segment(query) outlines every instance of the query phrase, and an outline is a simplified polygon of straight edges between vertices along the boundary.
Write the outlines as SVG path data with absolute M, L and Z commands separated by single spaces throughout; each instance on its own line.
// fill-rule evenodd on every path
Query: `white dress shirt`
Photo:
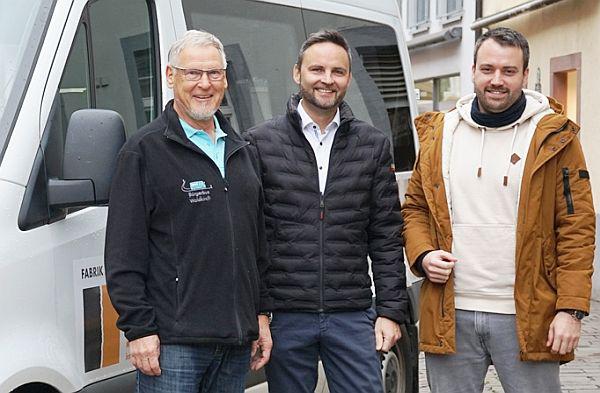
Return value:
M 340 113 L 338 108 L 332 121 L 325 127 L 324 131 L 315 123 L 302 106 L 303 100 L 298 104 L 297 110 L 302 120 L 302 129 L 305 136 L 312 148 L 314 152 L 316 160 L 319 177 L 319 188 L 322 195 L 326 186 L 327 177 L 329 165 L 330 153 L 335 135 L 340 123 Z

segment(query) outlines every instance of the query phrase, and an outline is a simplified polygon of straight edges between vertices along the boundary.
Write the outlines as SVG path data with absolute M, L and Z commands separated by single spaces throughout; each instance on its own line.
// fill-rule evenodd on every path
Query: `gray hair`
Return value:
M 227 67 L 227 61 L 223 45 L 219 39 L 212 34 L 205 31 L 195 30 L 189 30 L 178 40 L 173 43 L 169 50 L 168 57 L 168 61 L 170 65 L 178 65 L 174 63 L 178 58 L 183 49 L 191 47 L 200 47 L 211 46 L 217 49 L 221 56 L 223 65 L 223 69 Z
M 504 27 L 500 27 L 489 30 L 478 38 L 475 44 L 474 57 L 474 64 L 477 64 L 477 55 L 480 48 L 484 41 L 491 39 L 498 43 L 500 45 L 505 47 L 507 46 L 519 48 L 521 49 L 523 57 L 523 70 L 528 68 L 530 54 L 529 45 L 527 39 L 519 32 L 510 28 Z

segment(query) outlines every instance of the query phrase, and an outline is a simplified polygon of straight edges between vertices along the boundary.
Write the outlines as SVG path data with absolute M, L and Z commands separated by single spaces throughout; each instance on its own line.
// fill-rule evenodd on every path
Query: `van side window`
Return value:
M 65 136 L 71 113 L 84 108 L 110 109 L 118 112 L 123 118 L 128 136 L 157 116 L 160 103 L 158 88 L 157 59 L 158 50 L 155 44 L 154 23 L 151 10 L 146 0 L 100 0 L 89 3 L 84 10 L 56 93 L 48 122 L 42 136 L 41 159 L 37 159 L 28 186 L 32 191 L 26 194 L 18 225 L 23 229 L 29 229 L 61 219 L 68 213 L 77 209 L 54 209 L 47 206 L 45 187 L 48 178 L 62 178 L 62 170 Z
M 408 97 L 402 64 L 395 32 L 390 26 L 343 16 L 338 16 L 322 12 L 303 10 L 306 32 L 312 32 L 324 28 L 331 28 L 340 31 L 350 45 L 353 59 L 352 65 L 353 81 L 346 98 L 356 116 L 363 120 L 368 121 L 391 137 L 396 171 L 412 171 L 416 156 Z
M 241 132 L 274 116 L 285 113 L 286 103 L 291 93 L 298 90 L 292 79 L 291 67 L 295 62 L 301 44 L 305 39 L 301 10 L 297 8 L 252 1 L 236 0 L 182 0 L 188 29 L 204 29 L 214 34 L 223 42 L 227 58 L 228 93 L 221 109 L 225 114 L 233 106 L 232 125 Z
M 397 40 L 393 28 L 382 24 L 322 12 L 302 10 L 298 8 L 246 0 L 182 0 L 187 25 L 189 29 L 204 29 L 217 35 L 224 44 L 228 60 L 227 74 L 229 83 L 228 102 L 233 107 L 236 126 L 241 132 L 272 117 L 285 113 L 287 100 L 298 88 L 292 79 L 292 66 L 296 62 L 299 48 L 308 34 L 327 27 L 339 30 L 349 42 L 353 57 L 353 81 L 345 98 L 358 118 L 372 124 L 387 134 L 392 142 L 396 171 L 410 171 L 415 161 L 415 150 L 409 105 Z
M 89 8 L 89 15 L 93 58 L 92 65 L 95 87 L 96 108 L 116 110 L 124 119 L 127 136 L 141 127 L 157 117 L 158 111 L 157 80 L 158 82 L 156 53 L 150 19 L 150 10 L 145 0 L 103 0 L 92 3 Z

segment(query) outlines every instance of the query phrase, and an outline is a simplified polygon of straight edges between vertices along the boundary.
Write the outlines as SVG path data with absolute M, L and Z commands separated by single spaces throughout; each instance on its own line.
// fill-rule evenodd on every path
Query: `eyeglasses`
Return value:
M 191 81 L 196 82 L 201 80 L 205 73 L 210 81 L 220 81 L 224 79 L 225 75 L 225 69 L 217 69 L 205 70 L 188 68 L 184 68 L 171 65 L 171 67 L 176 69 L 182 71 L 184 77 L 187 81 Z

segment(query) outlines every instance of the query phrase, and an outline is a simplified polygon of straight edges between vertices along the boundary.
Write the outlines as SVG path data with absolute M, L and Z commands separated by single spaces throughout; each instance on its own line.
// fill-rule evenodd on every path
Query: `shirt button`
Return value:
M 322 147 L 323 143 L 322 142 L 319 143 Z
M 321 166 L 318 168 L 321 170 L 324 168 Z

